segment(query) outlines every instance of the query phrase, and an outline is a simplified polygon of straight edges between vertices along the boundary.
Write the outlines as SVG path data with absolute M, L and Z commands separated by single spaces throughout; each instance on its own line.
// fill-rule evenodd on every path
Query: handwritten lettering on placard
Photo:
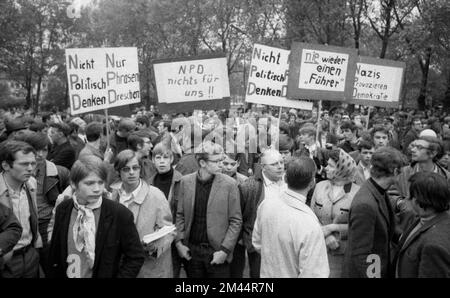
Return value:
M 303 49 L 301 60 L 299 80 L 299 88 L 307 89 L 331 91 L 345 91 L 345 83 L 349 59 L 349 55 L 344 53 L 337 53 L 325 51 L 307 49 Z
M 111 107 L 137 103 L 141 101 L 137 52 L 137 48 L 91 48 L 87 49 L 66 49 L 66 61 L 69 90 L 71 113 L 76 114 L 88 112 Z

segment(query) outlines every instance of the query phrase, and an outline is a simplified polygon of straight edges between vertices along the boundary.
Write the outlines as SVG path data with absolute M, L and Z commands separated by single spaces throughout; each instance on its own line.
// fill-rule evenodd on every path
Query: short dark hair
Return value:
M 344 121 L 341 125 L 341 130 L 348 129 L 352 131 L 350 132 L 355 132 L 357 129 L 356 125 L 355 125 L 350 121 Z
M 135 123 L 141 123 L 139 124 L 146 125 L 148 127 L 150 126 L 150 122 L 148 117 L 146 116 L 140 116 L 138 117 L 137 117 L 135 121 L 137 122 Z
M 168 129 L 169 132 L 171 129 L 171 121 L 167 120 L 161 120 L 158 122 L 158 126 L 160 123 L 163 123 L 164 127 Z
M 39 132 L 48 127 L 47 126 L 45 123 L 37 121 L 33 122 L 29 127 L 29 129 L 35 132 Z
M 422 136 L 417 139 L 419 140 L 423 140 L 428 142 L 429 144 L 429 150 L 432 152 L 436 152 L 436 154 L 433 158 L 433 161 L 436 161 L 440 159 L 445 154 L 444 149 L 444 145 L 442 141 L 436 137 L 428 136 Z
M 92 173 L 95 173 L 101 179 L 106 182 L 108 174 L 108 169 L 105 163 L 99 158 L 93 155 L 86 155 L 77 160 L 73 165 L 70 172 L 70 179 L 73 184 L 78 185 L 79 182 L 88 176 Z
M 405 165 L 405 160 L 403 155 L 397 150 L 391 147 L 383 147 L 376 150 L 373 155 L 371 161 L 372 165 L 371 172 L 371 176 L 375 178 L 390 177 L 395 175 L 395 169 L 399 169 Z
M 92 142 L 96 141 L 101 138 L 101 137 L 103 133 L 103 124 L 99 122 L 95 121 L 93 122 L 92 122 L 87 125 L 85 130 L 86 138 L 88 142 Z
M 389 133 L 385 127 L 383 126 L 377 126 L 379 125 L 375 126 L 374 127 L 372 131 L 372 138 L 373 138 L 376 132 L 381 132 L 388 136 L 389 134 Z
M 358 145 L 358 150 L 361 151 L 364 149 L 369 150 L 375 147 L 374 143 L 372 141 L 362 140 L 361 140 Z
M 14 137 L 14 140 L 21 141 L 28 143 L 30 145 L 37 151 L 45 149 L 48 149 L 49 141 L 49 140 L 46 134 L 40 132 L 36 132 L 32 131 L 25 134 L 18 135 Z
M 118 172 L 120 172 L 121 169 L 126 166 L 126 164 L 130 161 L 135 157 L 136 157 L 136 152 L 129 149 L 127 149 L 122 151 L 116 156 L 116 158 L 114 164 L 114 169 Z
M 139 136 L 135 133 L 133 133 L 128 136 L 127 141 L 128 148 L 134 151 L 138 151 L 138 146 L 143 146 L 144 144 L 144 140 Z
M 297 157 L 299 158 L 294 158 L 288 163 L 286 169 L 286 177 L 285 177 L 288 187 L 295 190 L 302 190 L 308 187 L 312 180 L 315 179 L 316 169 L 316 165 L 312 159 L 308 157 Z
M 25 142 L 21 141 L 9 140 L 7 140 L 0 143 L 0 167 L 3 171 L 2 165 L 1 165 L 4 161 L 6 162 L 12 167 L 13 164 L 15 160 L 15 154 L 20 151 L 26 154 L 33 152 L 35 155 L 36 153 L 35 149 L 32 146 Z
M 443 212 L 449 210 L 450 204 L 450 187 L 449 183 L 445 177 L 439 174 L 432 172 L 417 172 L 409 178 L 410 185 L 409 189 L 411 198 L 416 198 L 418 204 L 421 208 L 426 209 L 431 208 L 437 212 Z
M 72 129 L 68 124 L 64 123 L 54 123 L 50 124 L 50 127 L 58 129 L 59 131 L 63 133 L 66 137 L 70 135 L 72 131 Z

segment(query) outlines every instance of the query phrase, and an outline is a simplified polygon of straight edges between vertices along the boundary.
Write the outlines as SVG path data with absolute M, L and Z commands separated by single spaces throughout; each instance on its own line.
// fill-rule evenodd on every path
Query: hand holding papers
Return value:
M 143 239 L 144 249 L 152 256 L 156 258 L 166 251 L 170 246 L 174 238 L 174 232 L 176 228 L 173 224 L 169 226 L 165 226 L 157 231 L 153 233 L 144 236 Z

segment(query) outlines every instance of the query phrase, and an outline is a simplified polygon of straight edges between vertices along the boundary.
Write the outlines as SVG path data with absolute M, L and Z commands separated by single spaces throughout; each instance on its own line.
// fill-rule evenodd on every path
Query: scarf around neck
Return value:
M 95 218 L 93 210 L 100 208 L 102 204 L 102 197 L 96 202 L 85 205 L 81 205 L 78 203 L 75 195 L 73 195 L 73 199 L 74 205 L 77 211 L 77 216 L 73 226 L 73 234 L 75 247 L 80 253 L 84 251 L 86 255 L 88 260 L 88 264 L 91 270 L 93 268 L 95 257 L 95 243 L 96 227 Z

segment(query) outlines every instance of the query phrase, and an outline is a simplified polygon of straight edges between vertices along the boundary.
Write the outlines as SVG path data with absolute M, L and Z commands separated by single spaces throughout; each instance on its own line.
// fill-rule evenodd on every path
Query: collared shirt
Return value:
M 283 176 L 280 180 L 276 182 L 269 179 L 264 173 L 262 170 L 262 174 L 264 183 L 264 199 L 279 198 L 282 193 L 287 189 L 287 185 L 285 181 L 284 180 L 284 174 Z
M 142 186 L 142 181 L 140 178 L 138 187 L 133 191 L 131 193 L 127 193 L 123 188 L 123 184 L 119 191 L 119 201 L 120 203 L 128 208 L 130 203 L 136 198 L 140 191 Z
M 22 233 L 20 239 L 14 247 L 13 250 L 16 250 L 27 246 L 31 244 L 33 237 L 31 229 L 30 218 L 31 214 L 30 209 L 27 193 L 24 185 L 22 185 L 20 190 L 16 192 L 8 185 L 6 181 L 3 176 L 3 178 L 6 186 L 8 190 L 8 194 L 12 205 L 13 211 L 15 215 L 19 221 L 22 227 Z
M 364 177 L 366 180 L 370 178 L 371 176 L 370 172 L 371 168 L 371 166 L 368 167 L 364 166 L 364 164 L 360 161 L 359 163 L 360 165 L 363 170 Z
M 259 207 L 252 236 L 252 242 L 256 250 L 261 252 L 261 278 L 275 278 L 318 277 L 325 278 L 329 276 L 329 269 L 326 245 L 322 230 L 318 219 L 311 209 L 305 204 L 306 198 L 303 196 L 291 190 L 287 189 L 282 195 L 279 200 L 264 200 Z

